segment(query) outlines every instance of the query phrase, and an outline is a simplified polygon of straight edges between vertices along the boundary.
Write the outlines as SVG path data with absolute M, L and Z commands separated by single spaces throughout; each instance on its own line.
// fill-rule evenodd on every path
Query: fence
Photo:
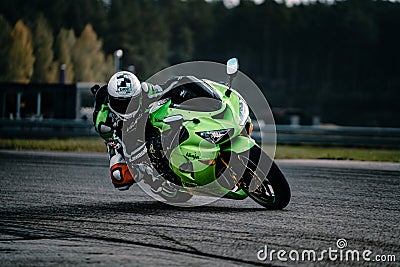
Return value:
M 277 143 L 280 144 L 301 145 L 342 146 L 346 147 L 350 146 L 359 147 L 375 147 L 400 148 L 400 128 L 359 127 L 329 126 L 302 126 L 276 125 L 277 139 Z M 253 133 L 253 138 L 259 141 L 262 132 L 268 132 L 267 125 L 258 130 Z
M 277 135 L 277 144 L 306 145 L 357 146 L 375 147 L 400 148 L 400 128 L 385 128 L 363 127 L 321 126 L 302 126 L 276 125 Z M 51 138 L 82 137 L 97 136 L 91 121 L 79 120 L 60 120 L 52 119 L 34 120 L 24 119 L 18 120 L 0 119 L 0 138 Z M 262 133 L 266 133 L 271 131 L 266 125 L 260 128 L 256 128 L 252 134 L 253 138 L 260 142 Z
M 24 119 L 16 120 L 0 119 L 0 138 L 22 138 L 26 139 L 35 138 L 56 138 L 79 137 L 97 136 L 92 122 L 83 120 L 63 119 L 45 119 L 41 120 L 35 119 L 36 120 Z

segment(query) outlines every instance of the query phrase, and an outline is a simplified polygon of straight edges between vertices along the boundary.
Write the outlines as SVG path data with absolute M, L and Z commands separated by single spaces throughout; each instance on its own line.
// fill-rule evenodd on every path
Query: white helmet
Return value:
M 127 71 L 119 71 L 112 76 L 109 81 L 107 89 L 108 91 L 109 106 L 110 110 L 114 113 L 120 118 L 124 120 L 130 119 L 135 116 L 141 105 L 142 99 L 142 91 L 140 82 L 136 76 L 132 73 Z M 131 101 L 133 101 L 129 108 L 129 111 L 127 110 L 128 106 Z

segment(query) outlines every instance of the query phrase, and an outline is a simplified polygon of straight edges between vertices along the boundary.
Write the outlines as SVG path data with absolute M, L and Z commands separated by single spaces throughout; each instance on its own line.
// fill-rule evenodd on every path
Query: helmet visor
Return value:
M 116 112 L 122 114 L 126 114 L 128 106 L 131 101 L 133 102 L 131 108 L 130 106 L 130 111 L 135 111 L 138 107 L 139 101 L 139 97 L 127 98 L 119 98 L 111 96 L 109 96 L 109 104 L 112 109 Z

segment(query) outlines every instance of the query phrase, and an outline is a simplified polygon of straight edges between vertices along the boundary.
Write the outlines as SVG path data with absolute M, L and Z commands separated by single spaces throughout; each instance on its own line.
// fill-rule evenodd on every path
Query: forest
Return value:
M 226 8 L 221 1 L 183 0 L 78 0 L 1 0 L 0 8 L 0 82 L 39 83 L 58 83 L 60 68 L 64 68 L 67 84 L 82 81 L 105 82 L 114 72 L 113 52 L 119 49 L 123 49 L 122 68 L 127 69 L 133 64 L 140 79 L 144 80 L 161 69 L 185 61 L 204 60 L 224 63 L 229 58 L 234 56 L 239 58 L 241 70 L 260 87 L 276 113 L 289 114 L 293 112 L 301 114 L 303 123 L 310 123 L 312 116 L 319 116 L 322 122 L 342 125 L 400 127 L 400 3 L 378 0 L 348 0 L 327 4 L 323 1 L 311 4 L 289 7 L 271 0 L 266 0 L 260 4 L 243 0 L 235 8 Z M 276 118 L 284 123 L 286 116 Z

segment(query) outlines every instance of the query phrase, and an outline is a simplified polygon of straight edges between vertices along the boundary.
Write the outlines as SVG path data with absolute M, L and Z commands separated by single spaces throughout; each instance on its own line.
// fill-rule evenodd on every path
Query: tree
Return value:
M 58 66 L 58 69 L 61 69 L 62 65 L 65 69 L 65 83 L 72 83 L 74 80 L 74 69 L 72 57 L 72 52 L 76 41 L 75 32 L 71 29 L 69 30 L 62 28 L 58 34 L 56 40 L 55 49 L 55 53 Z
M 193 57 L 194 49 L 193 34 L 191 30 L 187 26 L 183 26 L 183 27 L 178 28 L 175 37 L 171 40 L 170 49 L 170 55 L 169 59 L 171 64 L 173 64 L 185 62 L 191 60 Z
M 195 47 L 194 46 L 194 32 L 190 24 L 196 12 L 191 7 L 192 3 L 173 0 L 167 0 L 160 2 L 161 10 L 167 9 L 170 11 L 165 14 L 163 19 L 165 24 L 169 26 L 169 28 L 165 30 L 165 38 L 167 38 L 169 46 L 168 51 L 168 60 L 167 64 L 173 64 L 180 63 L 191 60 L 193 57 Z M 201 22 L 197 21 L 197 25 Z
M 122 49 L 124 51 L 123 64 L 134 65 L 140 77 L 144 69 L 141 63 L 143 57 L 140 50 L 140 44 L 145 34 L 142 19 L 143 13 L 142 7 L 139 1 L 119 0 L 113 0 L 111 3 L 110 9 L 108 13 L 109 17 L 108 21 L 109 21 L 111 31 L 109 33 L 106 37 L 106 47 L 110 53 L 118 49 Z
M 90 24 L 87 24 L 83 30 L 80 36 L 77 40 L 74 46 L 72 56 L 74 65 L 75 77 L 75 81 L 81 81 L 100 82 L 104 81 L 109 77 L 106 77 L 107 69 L 106 71 L 105 57 L 102 51 L 102 41 L 97 39 L 97 35 Z
M 11 27 L 7 20 L 1 15 L 0 16 L 0 28 L 2 29 L 0 32 L 0 81 L 7 81 L 9 77 L 9 63 L 8 56 L 10 51 L 12 38 L 11 40 Z
M 59 68 L 65 63 L 67 82 L 96 80 L 101 81 L 107 80 L 113 72 L 113 52 L 118 49 L 123 49 L 122 69 L 135 64 L 138 77 L 142 80 L 166 66 L 194 59 L 225 62 L 228 57 L 235 56 L 240 59 L 242 71 L 250 76 L 262 89 L 273 106 L 302 108 L 308 114 L 320 114 L 323 121 L 344 124 L 399 126 L 400 107 L 399 103 L 400 77 L 400 36 L 397 32 L 400 27 L 400 2 L 377 0 L 358 0 L 336 1 L 332 4 L 319 0 L 312 4 L 295 5 L 289 8 L 281 1 L 266 1 L 258 6 L 252 1 L 243 1 L 235 8 L 227 9 L 222 1 L 168 0 L 91 0 L 69 1 L 37 0 L 1 0 L 0 13 L 6 19 L 0 19 L 0 81 L 9 81 L 11 68 L 8 63 L 14 64 L 14 73 L 24 65 L 11 58 L 11 46 L 15 43 L 10 34 L 13 25 L 21 18 L 27 26 L 34 25 L 38 13 L 42 13 L 57 34 L 54 55 Z M 32 60 L 32 55 L 18 43 L 14 48 L 14 53 L 23 53 L 19 60 Z M 42 66 L 40 58 L 37 54 L 36 66 Z M 74 33 L 82 33 L 78 43 Z
M 53 50 L 53 34 L 46 20 L 43 15 L 39 15 L 36 20 L 34 26 L 34 34 L 33 38 L 34 44 L 34 53 L 36 60 L 35 59 L 34 70 L 32 80 L 34 82 L 49 83 L 57 81 L 57 66 L 55 62 L 53 62 L 54 55 Z
M 9 55 L 9 65 L 10 81 L 15 82 L 25 83 L 29 83 L 33 73 L 35 58 L 33 52 L 33 45 L 32 36 L 31 32 L 28 27 L 24 24 L 22 20 L 18 20 L 11 32 L 12 43 Z

